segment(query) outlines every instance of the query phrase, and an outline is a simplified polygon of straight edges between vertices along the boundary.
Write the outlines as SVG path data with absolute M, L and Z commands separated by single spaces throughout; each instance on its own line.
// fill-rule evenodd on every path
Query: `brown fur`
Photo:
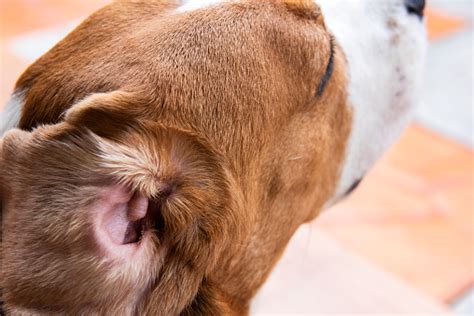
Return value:
M 18 81 L 17 91 L 24 91 L 26 102 L 19 125 L 24 131 L 10 132 L 3 141 L 0 156 L 3 225 L 1 286 L 6 304 L 11 311 L 56 312 L 95 314 L 200 315 L 240 315 L 247 314 L 250 300 L 265 280 L 298 226 L 314 218 L 333 192 L 343 157 L 351 121 L 347 100 L 344 58 L 337 47 L 334 74 L 322 96 L 316 96 L 318 85 L 326 69 L 330 52 L 329 36 L 319 8 L 307 1 L 253 1 L 223 4 L 213 8 L 181 14 L 170 13 L 175 6 L 174 1 L 117 1 L 94 14 L 64 40 L 29 68 Z M 155 207 L 161 226 L 141 242 L 145 252 L 134 262 L 116 262 L 105 257 L 91 239 L 88 211 L 102 187 L 112 183 L 122 183 L 147 196 Z

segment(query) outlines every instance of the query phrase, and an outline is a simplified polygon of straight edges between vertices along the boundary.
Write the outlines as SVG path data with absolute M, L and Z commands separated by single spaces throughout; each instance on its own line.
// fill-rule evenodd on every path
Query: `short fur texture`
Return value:
M 342 196 L 368 169 L 403 128 L 416 96 L 417 77 L 424 44 L 421 22 L 407 13 L 401 0 L 347 2 L 343 0 L 205 0 L 119 0 L 95 13 L 49 52 L 33 64 L 19 79 L 8 120 L 0 119 L 1 128 L 7 130 L 16 125 L 21 129 L 8 132 L 0 142 L 0 191 L 2 230 L 0 286 L 7 310 L 13 314 L 38 315 L 56 313 L 98 315 L 247 315 L 250 302 L 275 265 L 295 230 Z M 135 198 L 146 201 L 146 216 L 131 219 Z M 124 243 L 106 239 L 109 232 L 124 234 Z
M 325 72 L 330 52 L 330 39 L 318 7 L 305 1 L 303 7 L 294 1 L 250 1 L 224 4 L 209 10 L 175 13 L 173 1 L 118 1 L 96 13 L 24 73 L 16 85 L 25 91 L 23 111 L 19 126 L 23 131 L 14 130 L 4 137 L 2 149 L 2 199 L 4 207 L 2 283 L 6 305 L 11 311 L 58 312 L 96 314 L 201 315 L 246 314 L 251 299 L 264 281 L 297 227 L 315 216 L 334 191 L 350 128 L 350 108 L 346 102 L 344 60 L 338 48 L 334 73 L 323 95 L 316 96 L 318 85 Z M 90 220 L 92 206 L 100 200 L 102 189 L 119 184 L 148 197 L 154 217 L 153 229 L 146 231 L 132 257 L 121 257 L 104 252 L 95 238 Z

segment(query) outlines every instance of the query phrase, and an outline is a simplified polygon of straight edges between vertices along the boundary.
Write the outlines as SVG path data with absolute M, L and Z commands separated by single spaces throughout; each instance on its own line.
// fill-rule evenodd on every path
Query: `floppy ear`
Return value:
M 5 182 L 4 175 L 4 163 L 2 155 L 3 153 L 3 139 L 0 139 L 0 243 L 2 242 L 3 232 L 3 202 L 4 198 L 3 197 L 3 190 L 4 192 L 3 186 Z M 2 304 L 3 306 L 1 299 L 0 300 L 0 314 L 2 311 Z M 1 292 L 0 290 L 0 297 L 3 297 Z
M 21 151 L 21 147 L 29 141 L 31 137 L 31 133 L 17 129 L 13 129 L 6 133 L 0 140 L 0 241 L 4 240 L 3 239 L 3 213 L 5 200 L 5 196 L 8 189 L 7 186 L 10 181 L 7 177 L 12 171 L 15 165 L 15 158 L 19 155 Z
M 28 132 L 18 129 L 12 129 L 5 134 L 0 140 L 0 189 L 8 182 L 6 178 L 7 174 L 9 174 L 11 170 L 15 165 L 15 163 L 22 152 L 22 148 L 29 142 L 32 137 L 32 133 Z
M 146 104 L 148 104 L 145 98 L 138 93 L 134 93 L 119 90 L 108 93 L 98 93 L 90 96 L 73 106 L 66 112 L 65 117 L 66 122 L 77 127 L 86 127 L 94 133 L 99 136 L 107 138 L 111 138 L 120 134 L 130 126 L 137 123 L 138 119 L 144 116 L 146 112 Z

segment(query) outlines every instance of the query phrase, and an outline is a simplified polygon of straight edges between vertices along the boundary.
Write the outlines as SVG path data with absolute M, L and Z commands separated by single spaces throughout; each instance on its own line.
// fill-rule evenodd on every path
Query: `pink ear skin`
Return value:
M 125 185 L 114 185 L 102 189 L 99 199 L 92 207 L 91 214 L 95 237 L 95 241 L 104 252 L 105 257 L 111 256 L 117 258 L 128 259 L 141 249 L 141 240 L 149 203 L 148 198 L 138 193 L 132 193 Z
M 128 204 L 128 210 L 127 214 L 129 222 L 130 221 L 137 221 L 144 218 L 147 214 L 148 204 L 148 198 L 138 193 L 135 193 L 131 198 Z

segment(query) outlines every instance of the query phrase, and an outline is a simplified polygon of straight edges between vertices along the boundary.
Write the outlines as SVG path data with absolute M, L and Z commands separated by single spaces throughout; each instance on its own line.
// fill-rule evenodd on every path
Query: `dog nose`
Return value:
M 361 182 L 362 182 L 363 178 L 359 178 L 361 179 L 357 179 L 349 188 L 346 192 L 345 195 L 346 196 L 350 194 L 357 189 Z
M 424 0 L 404 0 L 405 4 L 405 6 L 410 14 L 414 14 L 422 18 L 423 16 L 426 3 L 426 1 Z

